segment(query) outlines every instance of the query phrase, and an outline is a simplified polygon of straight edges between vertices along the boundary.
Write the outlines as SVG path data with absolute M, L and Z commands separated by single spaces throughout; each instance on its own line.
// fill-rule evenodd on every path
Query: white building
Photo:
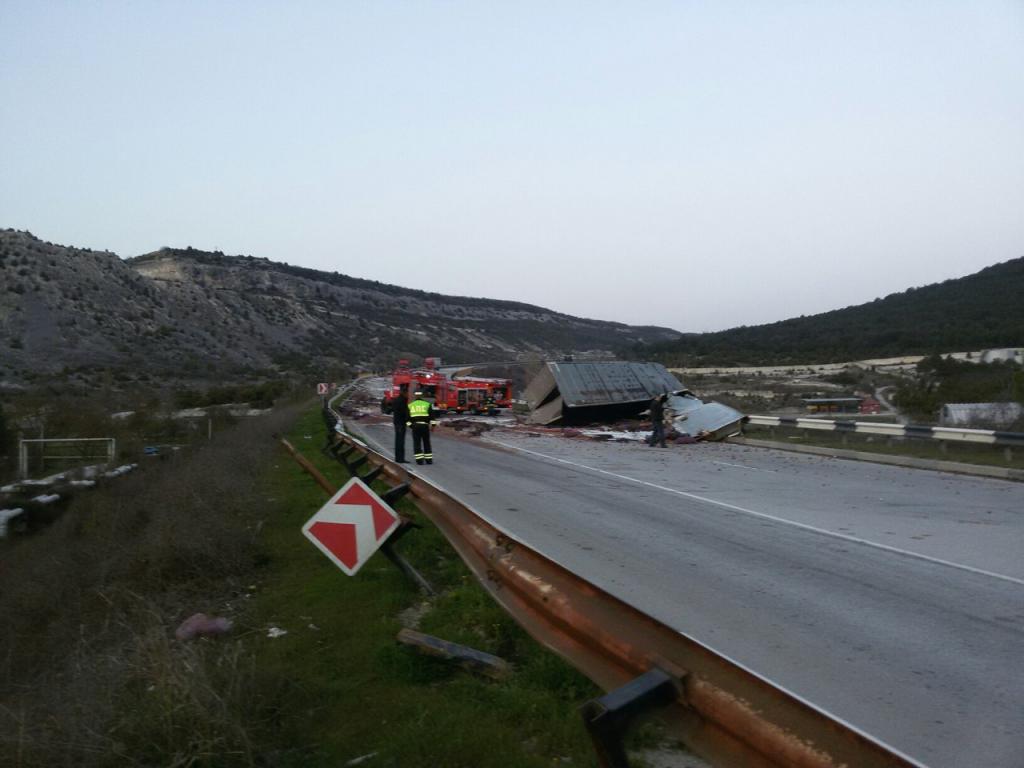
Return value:
M 1024 406 L 1015 402 L 1003 402 L 1001 403 L 972 403 L 946 404 L 941 408 L 939 426 L 997 429 L 1006 428 L 1024 416 Z

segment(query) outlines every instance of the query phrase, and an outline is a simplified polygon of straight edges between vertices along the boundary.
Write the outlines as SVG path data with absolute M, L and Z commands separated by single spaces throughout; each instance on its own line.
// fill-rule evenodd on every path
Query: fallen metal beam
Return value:
M 507 677 L 511 670 L 511 665 L 505 660 L 491 654 L 406 628 L 399 632 L 397 640 L 401 643 L 415 648 L 424 654 L 456 662 L 465 668 L 499 679 Z

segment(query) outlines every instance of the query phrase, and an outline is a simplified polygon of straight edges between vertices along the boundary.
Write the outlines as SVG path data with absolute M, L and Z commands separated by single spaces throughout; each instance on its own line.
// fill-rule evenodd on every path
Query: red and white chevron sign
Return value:
M 364 483 L 359 478 L 353 478 L 305 523 L 302 529 L 303 534 L 334 563 L 348 575 L 353 576 L 400 524 L 400 517 Z

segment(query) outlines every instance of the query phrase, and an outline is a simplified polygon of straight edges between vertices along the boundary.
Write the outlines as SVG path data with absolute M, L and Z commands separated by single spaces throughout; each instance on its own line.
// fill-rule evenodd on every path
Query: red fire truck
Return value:
M 396 368 L 392 375 L 392 386 L 385 394 L 381 402 L 381 410 L 385 413 L 391 413 L 391 402 L 402 395 L 402 386 L 406 388 L 409 398 L 417 391 L 421 392 L 424 398 L 433 402 L 436 411 L 442 412 L 446 410 L 450 395 L 451 381 L 444 373 L 430 368 L 411 369 L 407 360 L 399 360 Z
M 471 377 L 461 377 L 453 380 L 449 391 L 448 411 L 486 413 L 492 415 L 497 414 L 500 408 L 511 408 L 511 400 L 512 382 L 506 379 Z
M 419 390 L 425 399 L 432 401 L 437 412 L 474 413 L 496 415 L 501 408 L 512 408 L 512 383 L 509 379 L 473 377 L 450 378 L 436 368 L 435 358 L 428 358 L 424 368 L 411 369 L 407 360 L 400 360 L 393 374 L 391 387 L 381 400 L 381 411 L 390 414 L 392 401 L 401 396 L 401 389 L 404 385 L 409 396 Z

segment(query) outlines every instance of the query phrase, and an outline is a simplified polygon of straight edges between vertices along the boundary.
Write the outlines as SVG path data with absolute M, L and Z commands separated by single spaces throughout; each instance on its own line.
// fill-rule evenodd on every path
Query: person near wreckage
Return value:
M 666 440 L 664 420 L 664 407 L 667 400 L 667 394 L 662 394 L 652 399 L 649 410 L 653 431 L 647 443 L 653 448 L 656 444 L 665 449 L 666 445 Z
M 406 433 L 407 423 L 409 422 L 408 391 L 407 385 L 403 384 L 400 388 L 399 395 L 391 402 L 395 443 L 394 448 L 394 455 L 396 463 L 408 463 L 405 457 Z

